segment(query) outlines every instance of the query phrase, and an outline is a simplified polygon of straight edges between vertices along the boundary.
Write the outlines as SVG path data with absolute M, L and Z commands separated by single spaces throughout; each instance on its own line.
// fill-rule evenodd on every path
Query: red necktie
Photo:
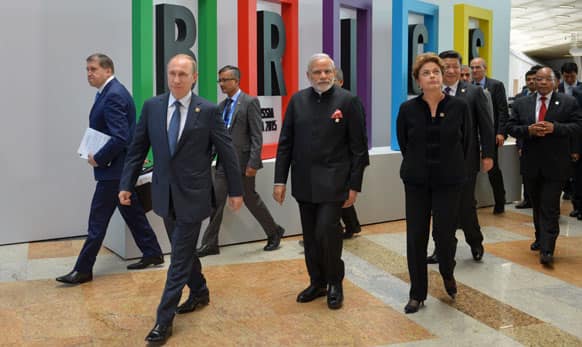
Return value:
M 541 106 L 539 111 L 538 120 L 539 122 L 544 121 L 545 115 L 547 110 L 546 106 L 545 101 L 547 99 L 545 96 L 541 96 L 540 100 L 541 102 Z

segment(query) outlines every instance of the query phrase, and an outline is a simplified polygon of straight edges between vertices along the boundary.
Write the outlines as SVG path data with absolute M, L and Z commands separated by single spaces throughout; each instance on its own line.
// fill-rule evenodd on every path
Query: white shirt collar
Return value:
M 99 89 L 98 87 L 98 92 L 101 93 L 102 93 L 105 87 L 109 82 L 115 78 L 114 74 L 113 76 L 112 74 Z
M 192 98 L 192 92 L 188 93 L 187 94 L 187 95 L 180 99 L 179 100 L 182 106 L 188 108 Z M 168 107 L 171 107 L 177 99 L 174 97 L 172 93 L 171 92 L 169 98 L 168 103 Z

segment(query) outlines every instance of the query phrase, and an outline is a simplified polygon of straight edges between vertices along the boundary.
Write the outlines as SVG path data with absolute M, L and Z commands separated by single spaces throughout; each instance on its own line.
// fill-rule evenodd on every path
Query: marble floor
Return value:
M 531 210 L 516 210 L 509 204 L 504 215 L 493 215 L 490 208 L 479 210 L 486 252 L 482 262 L 474 262 L 459 230 L 456 274 L 459 292 L 455 302 L 448 298 L 435 265 L 429 265 L 429 296 L 424 307 L 417 314 L 405 315 L 402 310 L 408 298 L 409 282 L 405 254 L 405 220 L 366 226 L 360 234 L 344 243 L 343 258 L 346 264 L 345 301 L 342 310 L 330 311 L 323 298 L 307 304 L 295 303 L 296 294 L 308 283 L 302 251 L 295 237 L 284 238 L 281 249 L 274 252 L 262 252 L 263 242 L 223 247 L 220 255 L 202 258 L 211 296 L 211 304 L 198 311 L 176 317 L 173 334 L 166 346 L 488 346 L 582 346 L 582 222 L 567 216 L 571 208 L 568 201 L 562 205 L 561 228 L 553 268 L 541 267 L 537 253 L 529 251 L 533 233 Z M 96 262 L 93 282 L 71 287 L 57 283 L 54 278 L 72 269 L 83 240 L 56 241 L 0 246 L 0 346 L 145 346 L 143 339 L 154 323 L 155 310 L 163 287 L 167 265 L 129 273 L 125 268 L 127 262 L 103 248 Z

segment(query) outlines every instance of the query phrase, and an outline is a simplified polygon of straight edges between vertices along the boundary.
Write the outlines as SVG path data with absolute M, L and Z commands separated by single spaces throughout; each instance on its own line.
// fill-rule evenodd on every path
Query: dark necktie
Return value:
M 450 93 L 452 89 L 448 86 L 444 89 L 444 90 L 447 95 L 451 95 L 451 93 Z
M 174 104 L 175 109 L 172 115 L 169 126 L 168 131 L 168 138 L 170 153 L 172 155 L 174 154 L 178 140 L 179 133 L 180 127 L 180 121 L 181 115 L 180 110 L 181 104 L 177 99 Z
M 228 127 L 230 121 L 230 117 L 232 101 L 234 101 L 230 98 L 227 98 L 224 111 L 224 117 L 225 126 Z
M 541 96 L 541 99 L 540 97 L 541 104 L 538 117 L 538 121 L 544 121 L 544 120 L 547 110 L 545 102 L 547 98 L 545 96 Z
M 99 98 L 101 94 L 98 90 L 95 96 L 94 103 L 96 103 Z

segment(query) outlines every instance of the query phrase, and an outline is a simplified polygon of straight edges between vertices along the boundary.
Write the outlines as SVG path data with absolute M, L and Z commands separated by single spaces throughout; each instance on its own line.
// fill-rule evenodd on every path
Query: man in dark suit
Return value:
M 573 210 L 570 214 L 571 217 L 575 217 L 579 220 L 582 220 L 582 165 L 579 154 L 582 153 L 582 142 L 579 135 L 574 137 L 571 142 L 572 150 L 573 154 L 571 155 L 574 162 L 574 184 L 572 197 L 571 201 L 573 206 Z M 582 107 L 582 84 L 572 89 L 572 95 L 576 100 L 579 106 Z
M 488 77 L 486 77 L 487 67 L 485 60 L 481 56 L 473 59 L 470 63 L 472 73 L 473 83 L 489 91 L 493 102 L 494 110 L 494 130 L 496 134 L 496 141 L 497 147 L 495 148 L 493 168 L 488 173 L 489 178 L 493 191 L 495 205 L 493 211 L 494 214 L 500 214 L 505 212 L 505 191 L 502 173 L 498 165 L 498 147 L 502 146 L 507 135 L 505 127 L 508 117 L 508 106 L 505 88 L 502 82 Z
M 559 232 L 560 194 L 563 186 L 571 171 L 570 158 L 570 136 L 579 136 L 582 132 L 582 112 L 575 99 L 567 95 L 553 92 L 556 82 L 554 73 L 551 68 L 545 67 L 536 72 L 536 94 L 518 99 L 513 103 L 512 114 L 507 123 L 507 128 L 510 135 L 523 141 L 522 152 L 524 163 L 523 169 L 525 178 L 528 182 L 529 196 L 533 206 L 533 216 L 535 228 L 535 241 L 530 245 L 531 250 L 540 251 L 540 262 L 548 266 L 552 264 L 555 245 Z
M 342 281 L 344 276 L 344 265 L 341 259 L 342 243 L 342 235 L 338 228 L 342 207 L 350 207 L 355 201 L 358 193 L 361 189 L 364 168 L 368 162 L 368 154 L 364 127 L 363 116 L 352 94 L 334 85 L 334 62 L 327 54 L 319 53 L 311 57 L 308 64 L 307 76 L 312 86 L 302 90 L 293 95 L 287 107 L 279 140 L 276 163 L 273 196 L 276 201 L 282 204 L 285 198 L 287 177 L 291 168 L 292 193 L 299 205 L 304 242 L 306 264 L 310 279 L 310 285 L 298 295 L 297 302 L 308 302 L 327 294 L 328 308 L 335 309 L 341 308 L 343 301 Z
M 132 97 L 124 86 L 115 78 L 113 61 L 104 54 L 96 53 L 86 59 L 87 78 L 90 85 L 98 89 L 95 101 L 90 113 L 89 127 L 112 137 L 97 153 L 89 154 L 88 163 L 93 167 L 95 179 L 97 182 L 91 205 L 88 227 L 88 235 L 73 270 L 69 274 L 56 278 L 57 281 L 69 284 L 79 284 L 92 280 L 92 270 L 98 253 L 103 241 L 111 217 L 117 207 L 128 226 L 137 245 L 143 253 L 142 259 L 137 263 L 128 265 L 127 269 L 140 269 L 152 265 L 164 263 L 163 255 L 155 234 L 145 216 L 145 212 L 136 194 L 132 197 L 132 206 L 122 206 L 118 204 L 117 195 L 122 168 L 128 146 L 131 141 L 135 126 L 135 107 Z
M 152 188 L 153 211 L 162 217 L 171 243 L 172 255 L 164 290 L 157 312 L 156 324 L 145 339 L 150 342 L 163 343 L 172 333 L 172 324 L 175 313 L 190 312 L 209 302 L 209 293 L 201 268 L 201 263 L 195 252 L 201 221 L 210 215 L 211 205 L 211 151 L 214 146 L 224 166 L 229 188 L 229 204 L 233 210 L 238 210 L 242 203 L 242 186 L 238 162 L 234 148 L 219 113 L 216 105 L 194 94 L 191 89 L 197 79 L 197 65 L 193 58 L 184 54 L 178 54 L 169 61 L 167 68 L 168 83 L 170 92 L 150 99 L 144 103 L 140 119 L 125 164 L 120 185 L 119 200 L 124 205 L 131 205 L 131 188 L 135 184 L 142 164 L 151 145 L 154 162 Z M 178 308 L 182 290 L 186 284 L 190 290 L 189 298 Z
M 240 82 L 240 70 L 234 66 L 227 65 L 219 70 L 219 77 L 218 82 L 222 90 L 228 97 L 219 104 L 219 109 L 237 152 L 242 175 L 243 189 L 244 187 L 243 200 L 245 205 L 260 224 L 268 238 L 267 244 L 263 249 L 267 251 L 273 251 L 279 247 L 281 238 L 284 233 L 284 229 L 276 223 L 260 196 L 255 190 L 255 178 L 258 170 L 263 167 L 261 158 L 262 142 L 262 121 L 259 101 L 256 97 L 252 97 L 242 91 L 239 86 Z M 212 211 L 209 224 L 202 238 L 202 245 L 197 251 L 199 257 L 219 253 L 218 236 L 227 194 L 227 182 L 222 161 L 218 157 L 214 179 L 214 190 L 216 206 Z
M 361 232 L 361 227 L 354 204 L 350 206 L 342 209 L 341 218 L 344 225 L 343 235 L 344 239 L 348 239 L 352 238 L 354 234 Z M 343 73 L 342 68 L 336 67 L 335 76 L 335 82 L 338 87 L 343 87 L 344 81 Z M 364 119 L 364 125 L 365 123 L 365 112 L 364 107 L 359 98 L 355 98 L 361 108 Z M 365 140 L 367 144 L 367 134 Z
M 459 206 L 459 224 L 465 235 L 465 240 L 470 247 L 474 261 L 480 261 L 484 253 L 483 240 L 476 209 L 475 187 L 478 170 L 486 172 L 492 169 L 495 144 L 492 119 L 488 106 L 488 101 L 483 89 L 461 80 L 461 67 L 462 57 L 458 52 L 451 50 L 439 53 L 439 57 L 443 60 L 445 67 L 443 78 L 443 89 L 446 94 L 453 95 L 462 99 L 469 105 L 470 115 L 471 146 L 467 155 L 466 160 L 468 177 L 463 186 Z M 434 253 L 426 259 L 428 263 L 437 263 L 438 259 L 436 247 Z
M 573 96 L 573 90 L 578 86 L 582 85 L 582 82 L 577 80 L 578 67 L 576 63 L 572 62 L 567 62 L 562 65 L 560 70 L 562 77 L 563 81 L 559 83 L 558 90 L 560 93 L 564 93 L 568 95 Z

